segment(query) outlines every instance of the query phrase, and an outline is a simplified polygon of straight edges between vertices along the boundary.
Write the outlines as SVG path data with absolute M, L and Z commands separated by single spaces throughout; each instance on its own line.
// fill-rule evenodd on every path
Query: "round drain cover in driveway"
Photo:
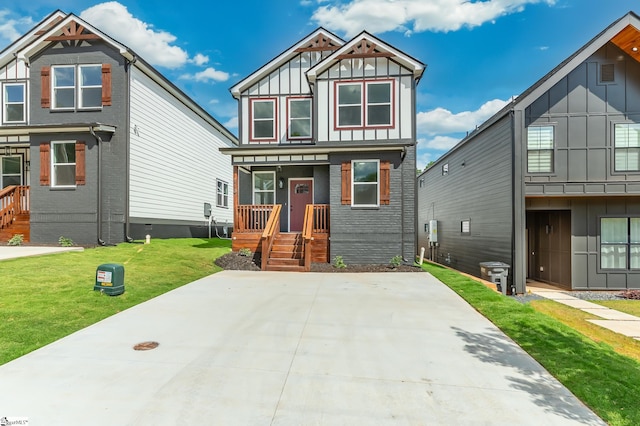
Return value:
M 135 350 L 140 351 L 144 351 L 154 349 L 159 346 L 159 342 L 149 341 L 148 342 L 144 342 L 136 344 L 133 348 Z

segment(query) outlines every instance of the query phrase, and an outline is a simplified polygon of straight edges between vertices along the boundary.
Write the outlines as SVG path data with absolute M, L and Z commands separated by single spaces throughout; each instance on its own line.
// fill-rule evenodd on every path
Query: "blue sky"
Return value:
M 625 0 L 322 0 L 273 0 L 213 1 L 125 0 L 106 2 L 83 0 L 32 0 L 0 6 L 0 50 L 56 9 L 78 15 L 134 50 L 187 93 L 237 135 L 237 106 L 228 89 L 321 25 L 346 40 L 364 29 L 428 65 L 418 88 L 417 100 L 418 146 L 418 167 L 422 168 L 430 161 L 436 159 L 474 128 L 502 107 L 506 101 L 521 93 L 614 21 L 636 7 L 636 13 L 640 13 L 640 2 Z

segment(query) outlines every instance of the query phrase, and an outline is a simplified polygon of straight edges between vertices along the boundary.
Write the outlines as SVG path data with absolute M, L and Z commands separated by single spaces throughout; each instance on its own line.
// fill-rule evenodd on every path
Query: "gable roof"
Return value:
M 251 74 L 230 88 L 230 92 L 234 98 L 238 99 L 241 93 L 290 60 L 301 52 L 306 51 L 334 51 L 344 44 L 344 40 L 323 28 L 320 27 L 311 33 Z
M 238 144 L 237 137 L 175 85 L 128 47 L 109 36 L 74 14 L 66 14 L 58 9 L 27 33 L 0 53 L 0 66 L 4 65 L 4 61 L 8 62 L 16 58 L 29 63 L 29 58 L 46 48 L 51 44 L 63 41 L 68 42 L 87 40 L 99 40 L 114 48 L 131 64 L 140 70 L 195 113 L 215 128 L 234 144 Z
M 335 51 L 328 57 L 308 70 L 306 74 L 308 79 L 311 84 L 315 81 L 316 77 L 327 69 L 336 62 L 342 59 L 351 58 L 359 58 L 386 57 L 391 58 L 413 72 L 415 79 L 419 79 L 422 75 L 426 67 L 423 63 L 393 47 L 365 31 L 362 32 L 346 43 L 339 49 Z
M 448 151 L 436 160 L 436 164 L 445 159 L 448 155 L 467 143 L 478 134 L 515 110 L 523 110 L 570 73 L 598 50 L 609 42 L 613 43 L 635 60 L 640 62 L 640 17 L 632 11 L 630 11 L 610 25 L 539 80 L 506 105 L 499 111 L 480 125 Z
M 15 53 L 38 38 L 46 31 L 66 16 L 66 14 L 60 10 L 56 10 L 42 20 L 26 33 L 0 51 L 0 67 L 4 66 L 15 58 Z

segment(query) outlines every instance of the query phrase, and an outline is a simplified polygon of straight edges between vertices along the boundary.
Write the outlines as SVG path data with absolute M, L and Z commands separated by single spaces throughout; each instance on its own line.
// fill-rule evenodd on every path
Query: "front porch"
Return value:
M 329 205 L 321 204 L 307 204 L 305 208 L 303 224 L 301 232 L 281 232 L 281 204 L 256 204 L 252 205 L 235 205 L 234 220 L 234 229 L 232 237 L 232 251 L 238 251 L 244 248 L 248 249 L 253 253 L 261 253 L 261 270 L 300 271 L 310 271 L 312 261 L 328 263 L 329 253 Z
M 0 242 L 7 242 L 17 234 L 22 234 L 24 242 L 30 242 L 30 200 L 29 196 L 30 190 L 29 186 L 12 185 L 0 190 Z

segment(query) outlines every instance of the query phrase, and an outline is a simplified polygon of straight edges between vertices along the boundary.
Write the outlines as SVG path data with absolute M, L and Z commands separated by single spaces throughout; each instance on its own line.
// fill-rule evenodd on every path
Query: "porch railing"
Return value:
M 275 238 L 279 232 L 280 228 L 280 217 L 281 205 L 274 205 L 263 231 L 261 240 L 262 242 L 261 265 L 261 270 L 266 270 L 268 260 Z
M 329 205 L 307 205 L 305 209 L 305 214 L 303 224 L 302 236 L 304 244 L 304 270 L 307 272 L 311 270 L 312 254 L 312 243 L 314 234 L 329 232 Z
M 0 229 L 4 229 L 10 226 L 17 215 L 29 212 L 29 186 L 9 186 L 0 190 Z
M 235 227 L 234 232 L 239 233 L 251 233 L 262 232 L 265 228 L 275 205 L 238 205 L 235 212 L 234 219 L 234 223 Z

